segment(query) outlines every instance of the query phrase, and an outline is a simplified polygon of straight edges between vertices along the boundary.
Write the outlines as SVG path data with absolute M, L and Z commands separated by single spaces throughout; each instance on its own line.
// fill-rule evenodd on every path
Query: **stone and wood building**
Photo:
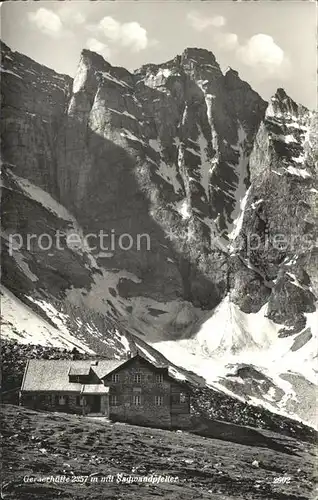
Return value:
M 175 378 L 170 374 L 167 366 L 157 366 L 139 354 L 124 360 L 47 360 L 31 359 L 27 362 L 20 392 L 20 404 L 37 410 L 59 411 L 85 415 L 103 415 L 112 420 L 159 427 L 184 428 L 190 426 L 190 391 L 187 382 Z

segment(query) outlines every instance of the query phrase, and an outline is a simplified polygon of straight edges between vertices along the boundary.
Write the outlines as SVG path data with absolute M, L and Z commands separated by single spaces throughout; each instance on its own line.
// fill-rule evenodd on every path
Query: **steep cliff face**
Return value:
M 241 248 L 238 254 L 244 266 L 251 270 L 250 277 L 244 272 L 243 283 L 238 283 L 233 299 L 245 312 L 255 312 L 255 301 L 253 297 L 253 282 L 258 274 L 262 290 L 258 292 L 259 298 L 256 309 L 268 302 L 268 317 L 277 323 L 284 325 L 280 331 L 280 337 L 300 332 L 306 325 L 306 314 L 316 312 L 315 302 L 317 295 L 317 162 L 316 152 L 317 136 L 316 116 L 308 110 L 292 101 L 283 90 L 279 89 L 268 106 L 265 118 L 259 129 L 250 159 L 251 187 L 246 196 L 246 207 L 242 216 L 242 226 L 237 247 Z
M 1 88 L 2 110 L 1 124 L 2 142 L 2 152 L 6 161 L 14 165 L 17 175 L 27 179 L 57 197 L 58 193 L 58 183 L 56 165 L 56 136 L 68 102 L 72 86 L 72 79 L 66 75 L 61 75 L 23 55 L 12 51 L 1 41 Z
M 2 63 L 3 225 L 3 283 L 9 291 L 4 291 L 6 334 L 28 342 L 32 314 L 40 342 L 79 343 L 87 349 L 104 349 L 111 354 L 142 348 L 151 356 L 162 356 L 146 345 L 145 340 L 174 362 L 201 375 L 221 391 L 230 391 L 249 401 L 266 405 L 274 411 L 288 411 L 295 415 L 310 415 L 313 405 L 317 285 L 317 154 L 316 115 L 296 103 L 280 88 L 268 105 L 231 67 L 223 74 L 211 51 L 189 48 L 172 60 L 160 65 L 148 64 L 133 73 L 110 65 L 99 55 L 84 49 L 74 80 L 59 74 L 2 45 Z M 23 311 L 24 322 L 18 323 L 14 311 Z M 251 384 L 255 370 L 261 370 L 258 382 Z M 295 403 L 297 387 L 301 387 L 302 399 Z M 301 372 L 303 377 L 294 379 L 289 370 Z M 26 242 L 29 234 L 35 235 L 30 245 Z M 61 247 L 55 241 L 59 231 Z
M 132 75 L 121 68 L 113 68 L 100 57 L 88 51 L 83 51 L 64 125 L 60 135 L 62 141 L 58 165 L 62 202 L 75 212 L 84 227 L 97 233 L 101 230 L 113 230 L 117 234 L 149 234 L 151 238 L 151 252 L 144 248 L 127 252 L 118 249 L 111 258 L 103 261 L 105 267 L 124 267 L 140 279 L 139 285 L 126 282 L 125 293 L 131 296 L 146 296 L 159 301 L 182 298 L 198 307 L 209 308 L 216 306 L 225 293 L 227 280 L 227 264 L 218 247 L 213 249 L 213 237 L 224 228 L 226 237 L 232 230 L 239 211 L 239 200 L 249 182 L 248 159 L 256 132 L 265 110 L 265 102 L 231 70 L 223 75 L 212 53 L 197 49 L 187 49 L 182 55 L 163 65 L 146 65 Z

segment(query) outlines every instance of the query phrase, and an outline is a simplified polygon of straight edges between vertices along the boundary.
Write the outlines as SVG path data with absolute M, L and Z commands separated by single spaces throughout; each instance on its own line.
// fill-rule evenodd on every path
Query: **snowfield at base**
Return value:
M 303 332 L 310 327 L 312 332 L 312 338 L 297 351 L 291 351 L 296 337 L 302 332 L 282 338 L 278 336 L 279 332 L 284 326 L 275 323 L 266 317 L 267 309 L 267 303 L 256 313 L 244 313 L 226 297 L 213 312 L 203 321 L 197 331 L 190 337 L 179 340 L 154 342 L 152 345 L 172 362 L 205 378 L 207 383 L 219 391 L 228 392 L 222 381 L 229 373 L 231 365 L 236 366 L 242 364 L 254 367 L 271 380 L 274 386 L 282 390 L 285 395 L 275 404 L 267 403 L 260 399 L 254 402 L 275 412 L 291 416 L 290 412 L 285 409 L 286 405 L 296 398 L 293 386 L 280 375 L 288 373 L 298 375 L 305 378 L 309 383 L 317 384 L 317 374 L 315 368 L 315 360 L 318 332 L 318 311 L 306 315 L 306 325 Z
M 267 305 L 263 306 L 257 313 L 244 313 L 226 297 L 202 322 L 196 333 L 190 338 L 173 341 L 172 345 L 177 345 L 190 353 L 190 357 L 193 361 L 193 356 L 201 356 L 207 360 L 208 365 L 213 358 L 212 365 L 220 360 L 245 362 L 264 365 L 264 358 L 273 359 L 273 354 L 277 359 L 287 353 L 290 344 L 294 343 L 291 338 L 286 346 L 286 339 L 278 339 L 278 332 L 284 325 L 277 324 L 265 317 Z M 156 347 L 160 350 L 162 343 L 156 343 Z M 264 356 L 264 351 L 272 356 Z M 200 374 L 204 376 L 202 369 Z M 221 361 L 222 367 L 225 362 Z M 210 375 L 209 369 L 206 374 Z

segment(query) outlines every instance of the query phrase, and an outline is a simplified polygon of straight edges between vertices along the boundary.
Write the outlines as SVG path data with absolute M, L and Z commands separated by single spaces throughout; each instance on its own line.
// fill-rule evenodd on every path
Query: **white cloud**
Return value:
M 109 40 L 114 41 L 114 42 L 119 40 L 121 35 L 121 24 L 113 18 L 109 16 L 107 16 L 100 20 L 98 24 L 97 29 L 99 29 Z
M 238 37 L 235 33 L 219 32 L 215 34 L 214 39 L 215 43 L 217 43 L 219 47 L 223 49 L 224 50 L 231 50 L 235 49 L 238 45 Z
M 279 74 L 281 75 L 290 69 L 290 63 L 282 48 L 277 45 L 272 37 L 268 35 L 260 33 L 251 37 L 245 44 L 240 46 L 237 50 L 237 55 L 240 61 L 246 65 L 254 68 L 258 70 L 263 70 L 263 76 L 268 77 L 275 76 Z
M 33 24 L 43 33 L 52 37 L 61 37 L 74 36 L 70 28 L 85 24 L 85 17 L 82 13 L 67 5 L 62 5 L 56 13 L 49 9 L 41 7 L 36 11 L 28 14 L 29 21 Z
M 197 12 L 196 11 L 192 11 L 187 14 L 187 18 L 189 23 L 194 29 L 198 31 L 202 31 L 212 26 L 213 27 L 219 28 L 225 25 L 226 21 L 225 17 L 218 15 L 219 16 L 209 17 L 203 16 Z
M 226 19 L 222 16 L 215 16 L 215 17 L 210 19 L 210 22 L 211 26 L 220 27 L 224 26 L 226 23 Z
M 39 30 L 48 35 L 54 37 L 58 37 L 62 33 L 63 27 L 60 17 L 52 11 L 48 9 L 40 7 L 37 11 L 28 13 L 29 21 L 36 25 Z
M 263 62 L 275 65 L 280 65 L 284 58 L 284 51 L 276 44 L 271 36 L 263 34 L 258 34 L 253 36 L 248 40 L 246 44 L 240 47 L 239 52 L 241 56 L 242 60 L 245 64 L 254 66 L 256 64 Z
M 110 57 L 111 52 L 108 46 L 95 38 L 89 38 L 86 42 L 86 48 L 94 52 L 96 52 L 107 58 Z
M 97 29 L 106 39 L 123 47 L 129 47 L 133 51 L 137 52 L 145 49 L 149 43 L 147 32 L 138 22 L 128 22 L 122 24 L 115 19 L 109 16 L 105 16 L 98 24 L 97 27 L 95 26 L 90 27 L 91 31 Z
M 217 28 L 211 31 L 212 42 L 221 50 L 226 51 L 231 50 L 235 52 L 237 58 L 240 62 L 254 70 L 264 78 L 270 78 L 279 76 L 286 78 L 290 73 L 291 65 L 289 60 L 282 49 L 274 40 L 270 35 L 260 33 L 253 36 L 247 40 L 245 44 L 240 44 L 237 34 L 228 32 L 222 29 L 226 24 L 226 19 L 220 15 L 212 17 L 203 16 L 196 11 L 192 11 L 187 14 L 187 19 L 190 25 L 196 30 L 200 32 L 212 27 Z
M 78 4 L 74 4 L 77 6 L 75 8 L 71 6 L 67 5 L 63 5 L 58 11 L 58 14 L 60 18 L 63 22 L 64 23 L 70 26 L 73 26 L 80 25 L 84 24 L 86 19 L 82 12 L 78 11 Z
M 121 38 L 123 46 L 132 46 L 134 51 L 138 51 L 142 50 L 146 48 L 148 44 L 147 33 L 145 29 L 140 26 L 138 22 L 130 22 L 122 25 L 122 38 Z

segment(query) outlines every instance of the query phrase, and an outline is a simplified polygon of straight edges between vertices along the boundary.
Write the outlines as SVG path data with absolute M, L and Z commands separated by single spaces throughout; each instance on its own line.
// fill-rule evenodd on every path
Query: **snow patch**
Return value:
M 73 88 L 72 90 L 75 95 L 77 93 L 84 88 L 85 83 L 87 80 L 88 69 L 86 65 L 83 61 L 81 61 L 77 70 L 76 73 L 73 83 Z
M 201 181 L 200 182 L 205 192 L 207 200 L 209 200 L 209 189 L 210 179 L 211 163 L 208 158 L 207 153 L 208 142 L 204 136 L 201 129 L 198 139 L 198 143 L 200 150 L 199 154 L 201 159 L 200 170 L 200 177 Z
M 183 189 L 177 177 L 178 174 L 176 166 L 174 164 L 168 165 L 162 158 L 162 150 L 160 142 L 156 139 L 150 139 L 149 142 L 150 147 L 159 154 L 160 158 L 160 162 L 157 169 L 156 173 L 166 181 L 170 183 L 173 187 L 175 193 L 179 193 L 177 192 Z
M 304 163 L 305 159 L 305 156 L 303 155 L 298 156 L 300 157 L 293 157 L 290 159 L 296 163 L 302 163 L 300 164 Z
M 13 180 L 17 183 L 25 195 L 30 198 L 41 204 L 46 209 L 50 211 L 60 218 L 67 221 L 75 222 L 74 217 L 60 204 L 45 191 L 38 187 L 33 184 L 27 180 L 18 176 L 8 169 L 8 171 Z
M 146 358 L 147 359 L 151 362 L 156 364 L 157 363 L 157 359 L 153 356 L 143 347 L 137 341 L 136 343 L 136 347 L 137 345 L 139 351 L 141 351 Z
M 239 157 L 237 165 L 233 165 L 238 175 L 239 179 L 235 194 L 235 205 L 231 215 L 231 219 L 233 222 L 229 224 L 228 230 L 229 232 L 229 239 L 234 240 L 238 236 L 242 226 L 246 204 L 249 193 L 249 189 L 247 189 L 245 183 L 248 176 L 248 168 L 249 157 L 246 153 L 245 148 L 245 144 L 247 136 L 242 124 L 238 121 L 238 141 L 236 147 L 239 152 Z
M 298 280 L 296 276 L 292 273 L 288 272 L 286 274 L 292 279 L 291 284 L 293 284 L 293 285 L 298 287 L 302 289 L 304 289 L 304 288 Z
M 38 277 L 31 271 L 28 264 L 27 263 L 24 259 L 22 255 L 19 251 L 15 251 L 11 249 L 12 255 L 17 265 L 25 275 L 28 278 L 33 282 L 34 282 L 38 281 Z
M 121 80 L 119 80 L 115 77 L 109 73 L 107 72 L 100 72 L 101 75 L 106 79 L 120 86 L 126 88 L 124 89 L 130 88 L 130 85 L 129 85 L 125 82 Z
M 285 168 L 283 169 L 293 175 L 306 179 L 311 177 L 311 174 L 307 171 L 303 169 L 299 169 L 292 166 L 288 166 L 288 168 Z
M 2 318 L 1 335 L 5 338 L 14 339 L 24 344 L 35 344 L 65 348 L 69 349 L 76 347 L 81 351 L 94 353 L 93 351 L 73 336 L 62 323 L 58 318 L 59 313 L 52 307 L 46 304 L 46 312 L 50 311 L 49 316 L 58 327 L 55 328 L 42 318 L 4 287 L 1 287 L 1 309 Z M 44 310 L 43 303 L 37 301 L 38 305 Z M 62 329 L 57 325 L 58 321 Z M 29 297 L 29 300 L 35 301 Z
M 166 68 L 164 69 L 159 70 L 159 74 L 160 72 L 163 76 L 167 78 L 172 74 L 171 70 L 170 70 Z
M 22 79 L 22 77 L 16 73 L 13 72 L 13 71 L 3 68 L 5 67 L 0 66 L 0 71 L 1 73 L 5 73 L 10 74 L 17 77 L 17 78 Z
M 193 155 L 198 156 L 200 157 L 200 153 L 196 151 L 192 148 L 187 147 L 186 150 L 187 151 L 188 151 L 193 154 Z
M 130 346 L 129 342 L 126 336 L 119 333 L 117 329 L 116 330 L 116 334 L 119 338 L 120 343 L 122 344 L 124 353 L 129 353 L 131 349 Z
M 294 136 L 290 134 L 286 135 L 274 135 L 274 138 L 277 140 L 279 140 L 286 143 L 287 144 L 291 143 L 295 143 L 299 142 L 294 138 Z
M 140 142 L 140 143 L 145 145 L 145 142 L 141 139 L 140 139 L 134 135 L 131 131 L 128 130 L 123 128 L 121 133 L 120 131 L 120 135 L 125 138 L 136 142 Z
M 259 199 L 259 200 L 251 204 L 251 208 L 254 209 L 261 203 L 265 200 L 261 199 Z
M 184 220 L 190 218 L 192 214 L 190 208 L 189 203 L 187 199 L 185 199 L 175 204 L 176 209 L 180 214 Z

